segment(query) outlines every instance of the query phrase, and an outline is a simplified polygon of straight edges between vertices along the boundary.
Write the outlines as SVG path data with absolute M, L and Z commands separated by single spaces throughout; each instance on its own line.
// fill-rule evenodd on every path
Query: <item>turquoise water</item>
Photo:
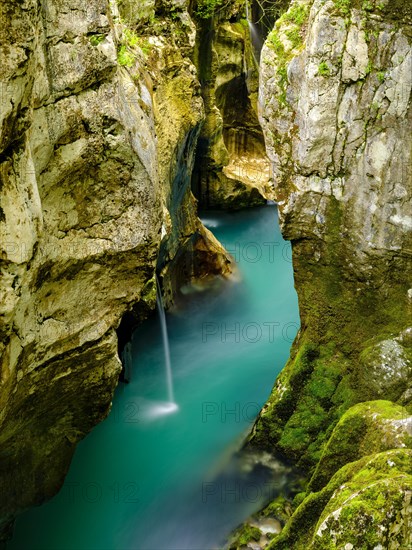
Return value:
M 23 550 L 204 550 L 218 547 L 230 530 L 261 506 L 262 502 L 287 483 L 287 474 L 281 468 L 276 471 L 267 468 L 267 457 L 258 460 L 253 456 L 234 453 L 268 396 L 277 375 L 286 362 L 299 322 L 297 300 L 294 289 L 290 247 L 280 236 L 275 206 L 270 206 L 237 213 L 206 213 L 204 221 L 238 261 L 239 281 L 223 282 L 214 289 L 195 293 L 193 288 L 185 289 L 187 299 L 185 306 L 167 316 L 175 396 L 179 409 L 173 414 L 159 415 L 158 411 L 167 394 L 163 351 L 158 317 L 150 318 L 133 335 L 133 366 L 130 383 L 117 389 L 111 414 L 78 447 L 63 489 L 52 501 L 21 516 L 17 522 L 14 539 L 8 548 Z

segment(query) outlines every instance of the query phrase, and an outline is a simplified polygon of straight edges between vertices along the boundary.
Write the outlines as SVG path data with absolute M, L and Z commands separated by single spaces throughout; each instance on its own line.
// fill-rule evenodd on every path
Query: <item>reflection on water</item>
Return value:
M 132 342 L 133 365 L 129 384 L 118 386 L 111 414 L 79 445 L 62 491 L 50 502 L 25 514 L 18 520 L 15 538 L 9 548 L 16 550 L 205 550 L 219 547 L 228 532 L 280 490 L 286 489 L 290 482 L 290 471 L 266 455 L 237 452 L 268 396 L 277 374 L 286 362 L 292 340 L 298 325 L 298 313 L 290 255 L 284 253 L 289 245 L 282 240 L 276 220 L 276 207 L 267 207 L 232 214 L 208 213 L 211 222 L 218 224 L 213 231 L 238 261 L 240 281 L 229 281 L 202 292 L 188 287 L 185 294 L 185 306 L 167 315 L 171 362 L 177 408 L 172 410 L 168 402 L 161 331 L 157 315 L 148 320 L 135 332 Z

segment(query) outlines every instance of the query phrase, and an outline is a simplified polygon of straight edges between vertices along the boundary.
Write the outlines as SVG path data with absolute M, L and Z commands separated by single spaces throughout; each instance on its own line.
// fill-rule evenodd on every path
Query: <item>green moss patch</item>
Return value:
M 238 550 L 236 549 L 246 546 L 250 542 L 257 541 L 261 538 L 262 534 L 259 529 L 248 524 L 244 524 L 238 529 L 234 532 L 233 537 L 230 542 L 228 546 L 229 550 Z
M 357 460 L 363 456 L 399 447 L 410 446 L 412 437 L 408 434 L 405 420 L 408 416 L 407 410 L 389 401 L 376 401 L 357 404 L 349 409 L 342 417 L 334 429 L 330 438 L 323 452 L 309 486 L 309 490 L 318 490 L 327 483 L 334 473 L 347 463 Z
M 273 539 L 268 548 L 270 550 L 307 550 L 331 550 L 335 548 L 344 548 L 346 543 L 351 543 L 356 550 L 363 549 L 368 550 L 379 544 L 386 549 L 385 540 L 397 540 L 399 545 L 393 548 L 408 548 L 410 533 L 410 505 L 412 473 L 412 450 L 398 449 L 366 457 L 346 465 L 338 471 L 321 491 L 309 494 L 298 507 L 281 533 Z

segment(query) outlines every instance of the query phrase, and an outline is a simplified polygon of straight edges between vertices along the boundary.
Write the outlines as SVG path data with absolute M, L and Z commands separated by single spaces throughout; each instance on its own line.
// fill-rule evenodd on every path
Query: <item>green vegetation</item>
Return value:
M 302 47 L 304 35 L 302 27 L 306 22 L 309 16 L 310 8 L 309 4 L 294 4 L 290 9 L 279 18 L 274 28 L 269 34 L 267 40 L 267 44 L 275 53 L 277 57 L 277 66 L 278 84 L 281 91 L 277 99 L 281 105 L 288 108 L 287 95 L 287 65 L 294 55 L 295 50 Z M 287 40 L 282 39 L 281 30 L 282 30 Z
M 235 531 L 233 539 L 231 540 L 228 546 L 230 550 L 236 550 L 241 547 L 245 547 L 249 542 L 254 541 L 258 541 L 262 534 L 258 528 L 250 526 L 249 524 L 243 524 L 240 528 Z
M 241 18 L 239 21 L 239 22 L 244 29 L 248 31 L 249 31 L 249 26 L 248 22 L 246 18 Z
M 405 291 L 399 285 L 385 290 L 384 296 L 369 285 L 360 283 L 362 290 L 354 297 L 352 283 L 342 278 L 342 270 L 347 268 L 348 256 L 341 237 L 342 219 L 342 207 L 338 200 L 331 199 L 326 211 L 328 246 L 323 249 L 323 265 L 308 260 L 308 255 L 313 254 L 313 248 L 307 250 L 305 242 L 295 244 L 296 283 L 298 287 L 302 319 L 304 328 L 297 348 L 292 348 L 291 358 L 279 376 L 265 410 L 261 415 L 254 429 L 252 439 L 258 446 L 273 449 L 293 459 L 300 468 L 311 474 L 320 458 L 334 427 L 346 410 L 361 401 L 377 400 L 376 390 L 370 381 L 375 379 L 372 352 L 364 353 L 368 349 L 375 349 L 375 343 L 397 334 L 406 327 L 408 317 L 404 295 Z M 403 380 L 401 385 L 395 387 L 385 398 L 396 400 L 407 389 L 408 381 Z M 384 277 L 384 273 L 380 274 L 376 272 L 375 277 Z
M 385 72 L 381 71 L 377 73 L 377 77 L 380 83 L 382 84 L 385 80 Z
M 131 52 L 127 49 L 127 45 L 122 44 L 118 50 L 118 57 L 117 55 L 119 65 L 129 67 L 133 66 L 134 62 L 135 62 L 136 58 L 135 54 Z
M 365 0 L 362 5 L 362 9 L 365 11 L 373 11 L 374 7 L 371 1 L 369 0 Z
M 139 45 L 139 38 L 137 34 L 132 30 L 127 28 L 125 28 L 123 32 L 123 40 L 126 45 L 130 47 L 133 47 Z
M 316 534 L 313 538 L 314 546 L 320 550 L 329 549 L 333 543 L 338 548 L 349 542 L 356 548 L 369 548 L 384 547 L 389 538 L 394 548 L 407 548 L 412 541 L 408 508 L 410 501 L 410 490 L 412 479 L 412 452 L 405 450 L 397 450 L 378 454 L 367 460 L 353 463 L 351 475 L 345 475 L 345 469 L 340 470 L 329 484 L 336 488 L 337 481 L 341 482 L 322 514 L 315 528 L 315 532 L 322 523 L 326 521 L 325 530 L 320 537 Z M 333 518 L 333 511 L 341 509 L 338 521 Z M 333 525 L 334 533 L 330 529 Z
M 170 16 L 173 21 L 177 21 L 180 17 L 180 11 L 175 8 L 177 7 L 172 7 L 170 10 Z
M 351 0 L 333 0 L 336 7 L 341 14 L 345 16 L 349 16 L 351 11 Z
M 283 44 L 276 29 L 273 29 L 267 38 L 268 44 L 268 45 L 272 47 L 272 48 L 278 56 L 282 56 L 285 52 Z
M 343 411 L 355 402 L 354 396 L 344 378 L 345 368 L 345 361 L 332 345 L 318 345 L 307 341 L 302 343 L 295 357 L 291 359 L 281 373 L 269 402 L 267 411 L 260 418 L 255 428 L 253 439 L 257 444 L 269 446 L 294 459 L 302 469 L 312 468 L 320 458 L 322 448 Z
M 285 48 L 279 35 L 280 28 L 285 28 L 285 34 L 292 44 L 292 48 L 300 47 L 303 43 L 302 28 L 309 16 L 310 6 L 306 4 L 294 4 L 289 10 L 280 17 L 271 33 L 269 33 L 268 40 L 269 45 L 273 47 L 274 51 L 281 57 L 285 55 Z
M 261 513 L 262 517 L 273 517 L 280 521 L 284 525 L 291 517 L 293 511 L 291 502 L 281 495 L 280 495 L 265 508 Z
M 283 21 L 294 23 L 300 27 L 307 21 L 309 14 L 309 6 L 306 4 L 294 4 L 282 17 Z
M 406 418 L 408 414 L 405 409 L 389 401 L 382 400 L 357 404 L 349 409 L 342 417 L 334 429 L 308 487 L 312 490 L 318 490 L 328 482 L 334 473 L 347 463 L 351 462 L 369 454 L 376 453 L 412 443 L 412 439 L 407 433 L 399 430 L 396 421 Z
M 282 532 L 269 544 L 269 550 L 305 550 L 309 547 L 321 550 L 330 550 L 334 548 L 344 548 L 346 543 L 351 543 L 353 548 L 360 549 L 372 548 L 385 543 L 390 532 L 398 544 L 397 548 L 406 547 L 410 533 L 406 510 L 409 503 L 406 499 L 412 479 L 412 451 L 400 449 L 365 457 L 350 463 L 341 468 L 321 491 L 309 494 L 297 508 Z M 320 527 L 325 520 L 327 528 L 318 535 Z M 340 514 L 336 518 L 331 514 L 341 508 Z
M 301 45 L 303 41 L 302 38 L 300 30 L 297 28 L 293 29 L 285 32 L 287 37 L 291 42 L 292 43 L 292 47 L 295 48 Z
M 212 17 L 217 9 L 221 6 L 223 0 L 197 0 L 197 6 L 194 13 L 198 18 L 203 19 L 208 19 Z
M 93 34 L 89 36 L 89 40 L 92 46 L 96 47 L 97 46 L 106 38 L 106 35 L 104 34 Z
M 323 61 L 319 64 L 318 71 L 318 75 L 321 76 L 326 77 L 330 75 L 330 69 L 327 63 L 328 62 Z
M 128 28 L 124 28 L 122 36 L 122 43 L 118 50 L 118 62 L 121 66 L 132 67 L 136 60 L 136 48 L 139 47 L 145 56 L 149 55 L 152 49 L 152 46 L 145 37 L 138 36 L 136 32 Z
M 366 68 L 366 75 L 369 75 L 374 69 L 374 68 L 373 64 L 371 60 L 370 59 Z

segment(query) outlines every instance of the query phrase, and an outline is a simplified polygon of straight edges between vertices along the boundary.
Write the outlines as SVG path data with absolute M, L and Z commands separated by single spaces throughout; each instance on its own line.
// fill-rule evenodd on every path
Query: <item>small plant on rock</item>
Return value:
M 325 61 L 324 61 L 320 63 L 318 69 L 318 75 L 321 76 L 326 77 L 330 75 L 330 69 L 328 65 Z

